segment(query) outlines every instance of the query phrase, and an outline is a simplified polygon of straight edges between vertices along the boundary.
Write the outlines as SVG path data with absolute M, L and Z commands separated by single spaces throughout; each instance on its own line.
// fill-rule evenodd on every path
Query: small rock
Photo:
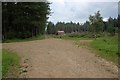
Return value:
M 97 61 L 94 62 L 97 63 Z
M 25 63 L 26 63 L 25 59 L 24 62 Z
M 28 60 L 30 59 L 25 59 Z
M 107 68 L 106 71 L 110 72 L 109 68 L 108 70 Z
M 25 58 L 24 63 L 28 63 L 26 62 L 30 59 L 26 59 Z
M 19 74 L 22 74 L 22 71 L 20 71 Z
M 106 66 L 103 64 L 101 64 L 101 66 Z
M 101 56 L 97 55 L 95 56 L 99 57 Z
M 28 66 L 27 62 L 26 64 L 25 62 L 23 65 L 22 63 L 22 67 L 27 68 Z
M 22 69 L 22 72 L 29 72 L 25 69 Z

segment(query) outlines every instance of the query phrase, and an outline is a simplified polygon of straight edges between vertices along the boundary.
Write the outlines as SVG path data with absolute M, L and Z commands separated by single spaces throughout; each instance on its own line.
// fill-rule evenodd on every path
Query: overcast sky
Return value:
M 107 20 L 110 16 L 114 18 L 116 18 L 118 15 L 118 1 L 120 0 L 98 0 L 100 1 L 96 0 L 92 0 L 90 1 L 92 2 L 88 2 L 91 0 L 50 0 L 48 1 L 52 2 L 51 6 L 50 4 L 51 12 L 53 12 L 50 17 L 48 21 L 50 21 L 55 23 L 59 21 L 64 22 L 70 22 L 70 21 L 74 22 L 78 22 L 82 23 L 86 21 L 86 19 L 87 21 L 90 14 L 94 14 L 96 11 L 100 10 L 101 14 L 104 18 L 104 20 Z

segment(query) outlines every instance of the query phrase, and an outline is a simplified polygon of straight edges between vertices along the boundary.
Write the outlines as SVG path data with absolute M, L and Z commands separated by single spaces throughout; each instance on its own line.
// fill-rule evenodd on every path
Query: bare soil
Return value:
M 35 78 L 117 78 L 118 76 L 118 70 L 117 66 L 110 62 L 106 61 L 106 60 L 99 57 L 98 57 L 89 50 L 88 49 L 76 46 L 72 41 L 58 39 L 50 38 L 51 39 L 40 40 L 27 42 L 5 43 L 3 44 L 3 48 L 7 49 L 12 50 L 18 53 L 18 54 L 21 58 L 21 65 L 20 70 L 21 68 L 20 76 L 18 77 Z

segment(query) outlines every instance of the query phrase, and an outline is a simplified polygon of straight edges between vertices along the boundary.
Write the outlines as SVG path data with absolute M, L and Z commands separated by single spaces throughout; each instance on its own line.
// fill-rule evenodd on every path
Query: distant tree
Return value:
M 85 33 L 87 31 L 88 33 L 90 26 L 90 25 L 89 21 L 86 21 L 83 25 Z
M 48 34 L 52 34 L 55 33 L 55 28 L 53 23 L 52 22 L 48 22 L 47 28 L 47 32 Z
M 100 11 L 97 11 L 94 15 L 90 15 L 89 17 L 89 21 L 91 26 L 91 31 L 95 33 L 99 32 L 103 32 L 104 25 L 103 20 L 103 18 L 101 16 Z
M 114 19 L 110 17 L 108 20 L 107 24 L 108 28 L 107 26 L 107 32 L 111 33 L 111 35 L 115 35 L 115 30 L 114 23 Z

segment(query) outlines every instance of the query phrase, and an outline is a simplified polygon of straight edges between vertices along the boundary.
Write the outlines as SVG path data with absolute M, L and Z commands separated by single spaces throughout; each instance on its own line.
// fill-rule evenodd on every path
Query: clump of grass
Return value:
M 5 77 L 9 72 L 10 74 L 11 69 L 13 69 L 13 67 L 19 67 L 20 59 L 16 53 L 8 50 L 3 49 L 2 52 L 2 76 Z M 11 70 L 14 72 L 16 70 Z
M 100 56 L 105 58 L 111 61 L 112 61 L 117 64 L 118 62 L 118 37 L 116 36 L 111 36 L 113 37 L 107 36 L 106 37 L 102 37 L 95 40 L 91 43 L 91 46 L 96 49 L 99 54 L 97 55 L 101 55 Z

